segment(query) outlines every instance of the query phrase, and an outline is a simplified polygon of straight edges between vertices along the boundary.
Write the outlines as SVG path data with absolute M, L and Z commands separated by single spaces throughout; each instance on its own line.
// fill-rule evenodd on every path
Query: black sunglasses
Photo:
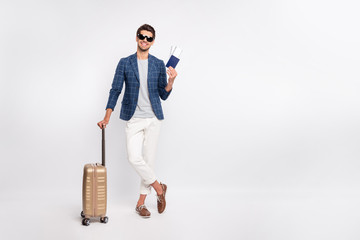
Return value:
M 153 37 L 149 37 L 145 35 L 139 34 L 138 33 L 138 37 L 140 40 L 144 40 L 146 37 L 146 40 L 149 42 L 151 42 L 155 39 Z

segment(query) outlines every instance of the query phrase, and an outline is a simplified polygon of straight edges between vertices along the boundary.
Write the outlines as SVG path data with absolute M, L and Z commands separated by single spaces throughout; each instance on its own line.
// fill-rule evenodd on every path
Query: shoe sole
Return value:
M 140 217 L 145 218 L 150 218 L 151 216 L 152 215 L 148 216 L 141 216 L 139 212 L 135 211 Z

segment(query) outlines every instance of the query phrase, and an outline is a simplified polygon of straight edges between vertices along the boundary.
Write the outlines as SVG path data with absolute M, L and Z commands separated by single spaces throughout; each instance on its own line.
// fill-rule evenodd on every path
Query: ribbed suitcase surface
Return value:
M 83 183 L 83 213 L 85 216 L 85 218 L 96 217 L 105 217 L 106 213 L 107 191 L 107 183 L 106 168 L 99 164 L 86 164 L 84 168 Z

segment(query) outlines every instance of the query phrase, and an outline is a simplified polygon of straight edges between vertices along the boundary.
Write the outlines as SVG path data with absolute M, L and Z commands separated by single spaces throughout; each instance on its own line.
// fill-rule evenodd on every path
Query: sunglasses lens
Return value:
M 143 36 L 145 35 L 139 34 L 138 33 L 138 37 L 140 40 L 144 40 L 146 37 L 146 39 L 148 42 L 152 42 L 154 40 L 153 37 Z

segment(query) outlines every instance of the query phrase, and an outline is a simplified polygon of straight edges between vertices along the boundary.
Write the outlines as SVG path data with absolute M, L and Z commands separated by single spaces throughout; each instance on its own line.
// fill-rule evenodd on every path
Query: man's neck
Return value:
M 137 52 L 137 58 L 141 60 L 145 60 L 148 59 L 149 51 L 149 50 L 146 51 L 142 51 L 138 49 Z

